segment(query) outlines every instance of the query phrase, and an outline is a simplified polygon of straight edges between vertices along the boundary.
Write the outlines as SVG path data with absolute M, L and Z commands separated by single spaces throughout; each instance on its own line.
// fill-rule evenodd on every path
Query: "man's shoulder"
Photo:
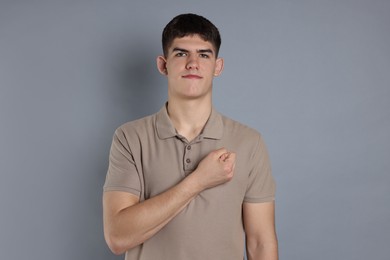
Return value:
M 252 127 L 238 121 L 222 114 L 220 114 L 225 132 L 232 135 L 243 136 L 247 138 L 252 138 L 256 139 L 260 137 L 262 135 L 259 131 Z
M 154 125 L 156 114 L 152 114 L 147 116 L 132 120 L 125 123 L 124 123 L 117 128 L 115 132 L 118 133 L 122 133 L 126 135 L 140 133 L 146 133 L 149 131 L 154 130 Z

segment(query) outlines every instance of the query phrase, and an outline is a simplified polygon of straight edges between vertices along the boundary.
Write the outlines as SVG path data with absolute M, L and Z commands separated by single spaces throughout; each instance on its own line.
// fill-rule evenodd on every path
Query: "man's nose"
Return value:
M 199 69 L 199 65 L 197 57 L 192 56 L 191 55 L 188 59 L 186 66 L 186 69 L 190 70 L 197 69 L 195 70 Z

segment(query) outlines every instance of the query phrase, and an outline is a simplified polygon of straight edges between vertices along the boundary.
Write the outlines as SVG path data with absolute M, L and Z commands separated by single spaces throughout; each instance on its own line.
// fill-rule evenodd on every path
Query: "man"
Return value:
M 212 88 L 213 78 L 220 75 L 223 69 L 223 59 L 217 57 L 221 41 L 218 30 L 210 21 L 193 13 L 176 16 L 163 30 L 163 49 L 164 55 L 157 58 L 157 65 L 159 72 L 168 78 L 168 103 L 156 114 L 124 124 L 116 130 L 111 149 L 109 167 L 103 194 L 104 231 L 106 240 L 111 250 L 116 254 L 126 253 L 126 259 L 171 259 L 175 260 L 200 259 L 236 260 L 244 258 L 244 242 L 246 238 L 246 251 L 249 259 L 277 259 L 277 243 L 274 221 L 274 183 L 271 173 L 267 151 L 260 134 L 254 130 L 219 114 L 212 106 Z

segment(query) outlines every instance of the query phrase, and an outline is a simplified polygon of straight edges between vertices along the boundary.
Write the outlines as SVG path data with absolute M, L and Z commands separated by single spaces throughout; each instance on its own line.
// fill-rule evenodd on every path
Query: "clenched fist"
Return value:
M 197 177 L 199 185 L 202 190 L 214 187 L 227 182 L 233 178 L 234 173 L 235 161 L 236 157 L 235 153 L 229 151 L 224 148 L 221 148 L 210 153 L 200 162 L 197 168 L 192 174 Z

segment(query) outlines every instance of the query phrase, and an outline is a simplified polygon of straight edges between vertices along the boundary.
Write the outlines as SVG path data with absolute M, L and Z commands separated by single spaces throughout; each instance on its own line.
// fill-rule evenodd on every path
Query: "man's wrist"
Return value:
M 189 175 L 183 180 L 183 184 L 185 185 L 185 190 L 191 194 L 189 195 L 194 197 L 204 190 L 203 185 L 202 187 L 201 183 L 197 177 L 196 172 L 196 170 Z

